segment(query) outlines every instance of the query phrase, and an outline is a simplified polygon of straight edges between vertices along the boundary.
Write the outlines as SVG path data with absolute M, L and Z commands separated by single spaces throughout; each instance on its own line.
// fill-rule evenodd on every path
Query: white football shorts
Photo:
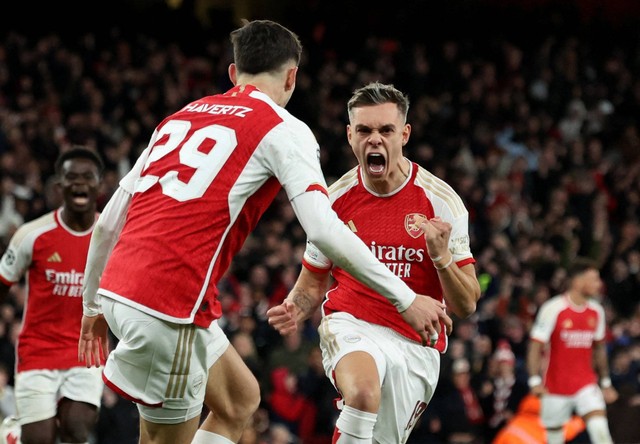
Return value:
M 593 411 L 606 409 L 606 404 L 601 390 L 597 384 L 590 384 L 581 389 L 573 395 L 569 396 L 562 395 L 546 394 L 541 398 L 541 419 L 546 428 L 555 428 L 560 427 L 570 419 L 573 412 L 581 416 Z
M 149 422 L 167 424 L 185 422 L 201 414 L 207 384 L 208 370 L 227 349 L 230 342 L 215 320 L 208 329 L 189 324 L 177 324 L 162 320 L 104 296 L 102 302 L 103 313 L 112 331 L 119 341 L 115 349 L 110 353 L 104 368 L 104 375 L 107 385 L 118 394 L 137 403 L 140 415 Z
M 417 421 L 426 408 L 432 397 L 438 383 L 440 364 L 440 353 L 436 350 L 412 341 L 389 328 L 359 320 L 347 313 L 340 312 L 329 315 L 322 319 L 319 329 L 321 347 L 325 372 L 335 387 L 334 370 L 341 358 L 350 352 L 362 351 L 370 354 L 376 362 L 382 390 L 381 395 L 381 403 L 373 435 L 375 441 L 382 444 L 393 443 L 405 443 Z
M 44 420 L 55 417 L 57 413 L 57 404 L 60 399 L 65 398 L 75 401 L 88 403 L 100 407 L 104 384 L 101 376 L 102 368 L 75 367 L 70 369 L 56 370 L 30 370 L 18 373 L 15 377 L 15 393 L 18 422 L 22 425 Z

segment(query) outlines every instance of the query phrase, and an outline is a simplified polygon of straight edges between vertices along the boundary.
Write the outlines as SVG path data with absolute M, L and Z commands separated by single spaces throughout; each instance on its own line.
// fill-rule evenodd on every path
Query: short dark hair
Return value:
M 356 90 L 355 90 L 347 105 L 347 109 L 350 120 L 352 116 L 352 110 L 359 107 L 386 104 L 384 103 L 393 103 L 397 105 L 399 112 L 403 115 L 406 123 L 409 106 L 409 97 L 396 88 L 391 84 L 385 84 L 378 82 L 372 82 Z
M 243 26 L 230 32 L 230 38 L 233 48 L 235 65 L 240 72 L 251 74 L 256 74 L 276 71 L 289 61 L 294 61 L 297 67 L 301 58 L 302 46 L 298 36 L 287 28 L 272 20 L 255 20 L 251 21 L 243 20 Z
M 569 278 L 574 278 L 579 275 L 591 269 L 600 270 L 596 261 L 590 258 L 586 257 L 576 257 L 572 262 L 567 269 L 567 274 Z
M 90 160 L 96 165 L 99 174 L 101 177 L 104 169 L 104 164 L 100 156 L 93 150 L 83 146 L 75 146 L 61 153 L 58 157 L 55 163 L 55 172 L 58 177 L 62 175 L 62 166 L 66 160 L 80 158 Z

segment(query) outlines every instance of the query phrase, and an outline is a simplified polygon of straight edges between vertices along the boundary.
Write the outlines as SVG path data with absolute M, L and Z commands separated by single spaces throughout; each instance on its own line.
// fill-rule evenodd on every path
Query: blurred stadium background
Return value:
M 0 14 L 0 173 L 1 177 L 0 246 L 2 251 L 16 227 L 60 203 L 51 186 L 52 163 L 58 153 L 76 142 L 92 146 L 104 156 L 108 169 L 100 200 L 104 204 L 147 141 L 159 119 L 192 99 L 228 89 L 227 66 L 231 59 L 226 37 L 242 18 L 276 18 L 300 35 L 306 49 L 297 88 L 288 109 L 311 125 L 321 145 L 323 168 L 329 182 L 355 164 L 344 135 L 346 101 L 353 89 L 370 80 L 389 81 L 410 94 L 413 132 L 406 155 L 450 182 L 463 197 L 471 213 L 472 249 L 476 257 L 483 293 L 476 315 L 456 322 L 436 397 L 414 432 L 409 443 L 488 443 L 504 422 L 495 407 L 502 402 L 515 412 L 516 394 L 496 395 L 497 368 L 508 349 L 513 355 L 511 371 L 520 384 L 527 384 L 524 363 L 528 329 L 540 303 L 563 289 L 566 266 L 577 256 L 590 256 L 600 263 L 606 288 L 601 300 L 608 313 L 608 346 L 613 383 L 622 395 L 609 409 L 611 429 L 617 443 L 640 443 L 640 2 L 633 0 L 453 0 L 447 1 L 403 0 L 379 6 L 369 1 L 152 0 L 95 2 L 39 2 L 23 0 Z M 279 196 L 219 287 L 225 308 L 223 327 L 263 385 L 263 404 L 242 443 L 329 444 L 335 412 L 332 401 L 335 396 L 319 365 L 315 317 L 300 335 L 283 340 L 265 323 L 265 309 L 281 301 L 296 278 L 305 238 L 284 196 Z M 106 390 L 94 443 L 136 443 L 138 414 L 133 406 Z M 24 302 L 24 285 L 17 285 L 0 309 L 0 374 L 6 373 L 6 385 L 12 385 L 15 344 Z M 469 362 L 469 384 L 482 410 L 472 415 L 458 399 L 452 377 Z M 590 442 L 579 429 L 572 442 Z M 0 416 L 9 414 L 1 402 L 4 389 L 0 388 Z M 294 378 L 294 389 L 283 382 Z

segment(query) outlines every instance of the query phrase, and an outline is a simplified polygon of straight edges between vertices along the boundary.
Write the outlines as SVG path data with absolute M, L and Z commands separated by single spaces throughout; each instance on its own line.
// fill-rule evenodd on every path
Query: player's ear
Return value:
M 411 125 L 409 124 L 405 124 L 402 135 L 402 146 L 405 146 L 409 139 L 411 132 Z
M 295 66 L 294 67 L 287 69 L 286 75 L 285 86 L 285 91 L 289 91 L 294 89 L 295 87 L 298 68 L 299 67 Z
M 228 72 L 228 74 L 231 81 L 234 86 L 237 84 L 237 68 L 234 62 L 229 65 Z

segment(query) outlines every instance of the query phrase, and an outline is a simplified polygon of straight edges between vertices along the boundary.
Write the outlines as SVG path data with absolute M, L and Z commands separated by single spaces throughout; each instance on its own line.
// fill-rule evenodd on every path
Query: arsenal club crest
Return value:
M 417 238 L 422 235 L 423 235 L 424 231 L 417 224 L 426 219 L 425 215 L 417 213 L 413 213 L 405 215 L 405 228 L 408 234 L 413 238 Z

